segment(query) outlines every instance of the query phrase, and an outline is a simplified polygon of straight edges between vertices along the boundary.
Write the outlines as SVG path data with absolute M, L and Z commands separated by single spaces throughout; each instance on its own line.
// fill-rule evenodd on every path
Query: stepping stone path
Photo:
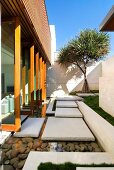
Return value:
M 13 135 L 16 137 L 38 137 L 39 135 L 44 122 L 45 118 L 29 118 L 22 124 L 21 131 L 19 132 L 17 132 Z
M 78 117 L 76 118 L 80 117 L 83 117 L 81 113 L 78 108 L 56 108 L 55 115 L 55 117 L 66 117 L 64 118 L 69 117 L 75 117 L 73 118 Z
M 57 101 L 56 106 L 56 108 L 76 108 L 77 106 L 76 102 L 74 101 Z
M 15 170 L 15 166 L 18 170 L 19 166 L 21 170 L 27 158 L 30 151 L 49 152 L 64 152 L 62 151 L 71 152 L 96 152 L 101 151 L 101 150 L 96 142 L 43 142 L 38 140 L 40 139 L 36 138 L 22 138 L 10 137 L 5 143 L 2 147 L 2 162 L 4 165 L 4 170 L 11 170 L 9 169 Z M 74 149 L 75 146 L 75 151 Z
M 49 140 L 51 141 L 41 141 L 38 137 L 45 119 L 43 118 L 29 118 L 23 123 L 21 132 L 17 132 L 14 136 L 16 137 L 10 137 L 8 141 L 2 146 L 3 153 L 2 154 L 2 161 L 4 165 L 4 170 L 11 170 L 20 169 L 27 170 L 29 169 L 36 170 L 39 163 L 44 161 L 51 161 L 56 163 L 69 162 L 76 161 L 95 162 L 99 163 L 108 162 L 113 162 L 111 158 L 107 153 L 103 153 L 97 144 L 93 135 L 82 118 L 75 118 L 76 117 L 82 117 L 82 115 L 78 109 L 76 103 L 73 98 L 68 99 L 68 97 L 64 100 L 60 99 L 56 102 L 60 105 L 60 109 L 58 106 L 56 109 L 58 116 L 61 116 L 61 118 L 48 118 L 44 132 L 42 137 L 45 140 Z M 51 104 L 49 111 L 52 109 L 52 104 L 54 101 Z M 24 119 L 23 115 L 20 119 Z M 73 116 L 74 118 L 68 118 Z M 20 138 L 16 138 L 17 135 Z M 33 152 L 37 150 L 39 152 Z M 72 142 L 73 141 L 79 141 L 77 142 Z M 66 142 L 70 140 L 71 142 Z M 67 140 L 64 142 L 62 141 Z M 67 118 L 62 118 L 65 117 Z
M 57 141 L 95 141 L 95 139 L 93 135 L 85 123 L 82 118 L 55 118 L 51 117 L 49 118 L 48 118 L 45 129 L 44 130 L 42 137 L 42 140 Z

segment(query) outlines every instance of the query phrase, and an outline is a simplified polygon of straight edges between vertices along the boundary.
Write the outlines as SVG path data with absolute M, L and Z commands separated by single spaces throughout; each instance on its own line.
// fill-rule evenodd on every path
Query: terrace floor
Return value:
M 73 102 L 69 102 L 73 104 L 68 107 L 68 99 L 66 100 L 67 106 L 66 108 L 65 106 L 65 102 L 60 102 L 59 98 L 59 104 L 61 103 L 60 108 L 58 105 L 57 110 L 53 111 L 53 115 L 46 114 L 46 105 L 42 107 L 42 112 L 34 115 L 35 118 L 29 118 L 24 121 L 22 125 L 22 131 L 15 134 L 8 139 L 2 146 L 2 159 L 1 161 L 4 165 L 4 169 L 8 170 L 19 169 L 28 170 L 27 168 L 32 161 L 34 156 L 34 160 L 38 158 L 37 164 L 35 166 L 40 163 L 42 157 L 45 161 L 49 160 L 45 157 L 50 157 L 50 153 L 51 151 L 53 156 L 56 160 L 56 153 L 63 153 L 65 160 L 66 156 L 64 155 L 66 152 L 73 155 L 75 154 L 75 162 L 77 156 L 81 155 L 82 164 L 84 160 L 83 158 L 82 160 L 84 152 L 87 158 L 86 164 L 88 160 L 93 163 L 98 163 L 98 157 L 101 163 L 105 163 L 103 161 L 107 163 L 114 163 L 111 157 L 106 153 L 103 150 L 99 145 L 95 137 L 92 133 L 88 126 L 85 122 L 82 115 L 79 110 L 77 115 L 77 104 Z M 58 116 L 58 109 L 61 110 Z M 64 111 L 65 107 L 67 110 L 65 113 Z M 22 120 L 25 118 L 22 116 Z M 32 123 L 31 120 L 35 120 Z M 61 162 L 61 158 L 60 160 L 59 164 Z M 76 104 L 76 107 L 73 105 Z M 70 161 L 70 159 L 67 160 Z

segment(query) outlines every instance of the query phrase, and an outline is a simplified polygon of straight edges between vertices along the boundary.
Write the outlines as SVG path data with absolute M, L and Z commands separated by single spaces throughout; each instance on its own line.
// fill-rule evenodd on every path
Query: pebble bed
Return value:
M 57 147 L 57 151 L 68 152 L 102 152 L 102 150 L 96 142 L 58 142 Z
M 10 137 L 5 143 L 2 147 L 2 157 L 1 162 L 4 166 L 4 170 L 21 170 L 23 167 L 28 155 L 30 151 L 42 151 L 51 152 L 49 151 L 56 152 L 94 152 L 102 152 L 101 148 L 100 148 L 96 142 L 43 142 L 41 141 L 37 138 L 20 138 Z

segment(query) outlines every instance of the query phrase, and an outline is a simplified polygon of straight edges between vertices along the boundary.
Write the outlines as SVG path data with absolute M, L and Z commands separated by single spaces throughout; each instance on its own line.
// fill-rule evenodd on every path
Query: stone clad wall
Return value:
M 100 77 L 99 82 L 99 104 L 101 108 L 114 117 L 114 57 L 108 59 L 102 63 L 102 77 Z

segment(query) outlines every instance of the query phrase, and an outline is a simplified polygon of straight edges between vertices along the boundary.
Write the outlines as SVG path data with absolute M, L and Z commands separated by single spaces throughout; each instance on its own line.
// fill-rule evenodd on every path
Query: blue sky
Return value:
M 76 35 L 82 30 L 86 28 L 94 29 L 99 29 L 99 26 L 106 15 L 114 3 L 114 1 L 112 0 L 45 0 L 46 4 L 47 12 L 48 14 L 49 24 L 55 25 L 56 29 L 56 36 L 57 50 L 58 50 L 62 47 L 71 39 Z M 109 33 L 111 38 L 111 47 L 109 56 L 110 56 L 114 55 L 114 31 L 113 33 Z

